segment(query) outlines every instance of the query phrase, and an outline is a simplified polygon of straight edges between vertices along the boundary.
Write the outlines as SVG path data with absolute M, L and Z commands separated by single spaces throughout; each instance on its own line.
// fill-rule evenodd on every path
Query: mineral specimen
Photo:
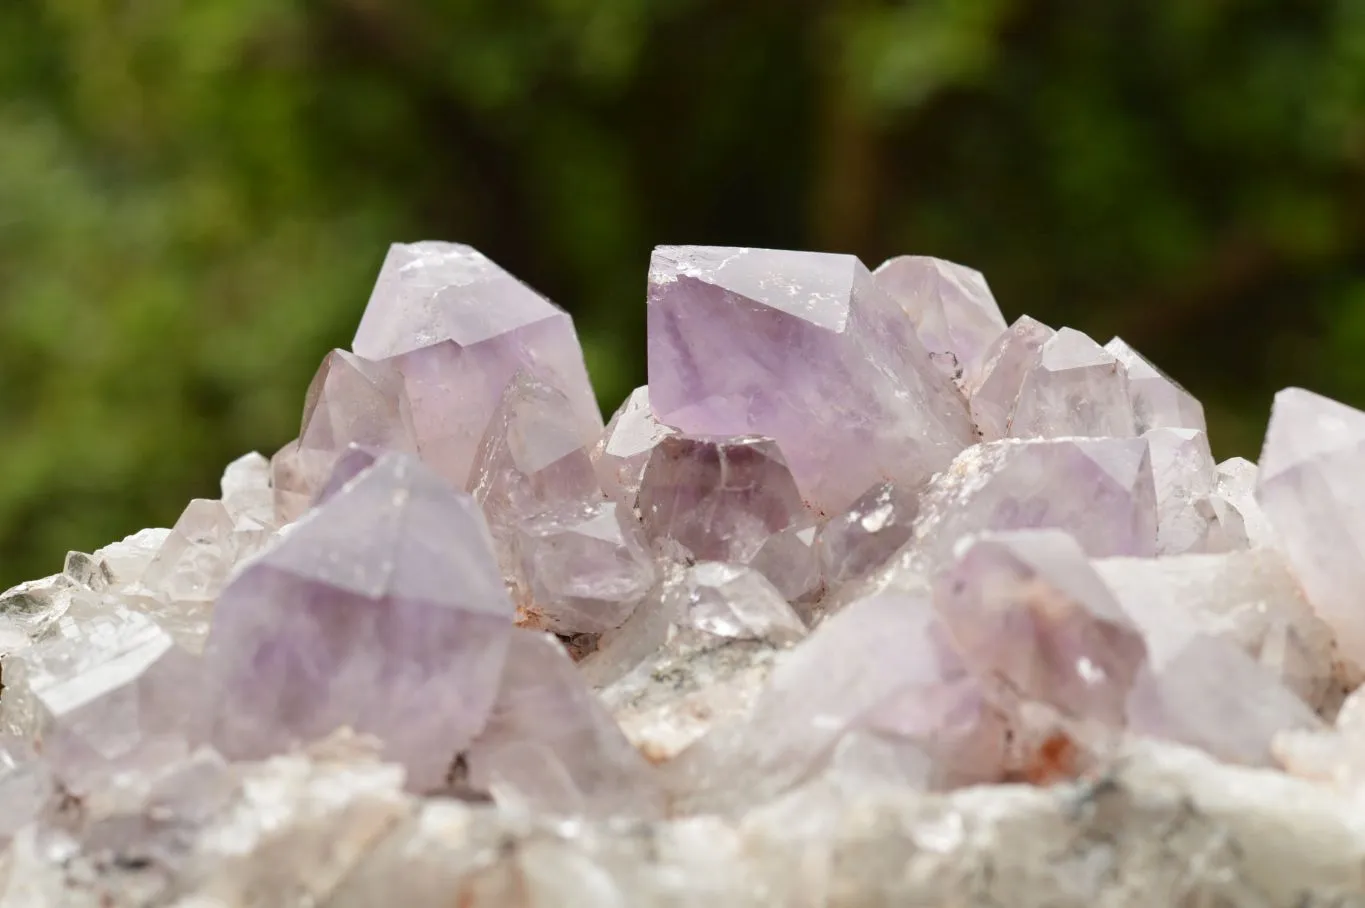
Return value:
M 1007 328 L 981 274 L 934 258 L 898 257 L 871 273 L 851 255 L 698 247 L 657 249 L 648 275 L 649 376 L 603 429 L 569 317 L 469 247 L 422 242 L 391 248 L 351 352 L 330 352 L 308 393 L 300 436 L 269 461 L 252 453 L 227 466 L 218 500 L 194 499 L 172 529 L 147 530 L 88 554 L 69 552 L 59 574 L 0 593 L 0 908 L 359 908 L 388 903 L 414 908 L 963 905 L 1134 906 L 1246 905 L 1267 908 L 1365 904 L 1365 833 L 1357 815 L 1365 787 L 1365 612 L 1360 609 L 1365 413 L 1294 388 L 1277 397 L 1261 463 L 1213 460 L 1200 403 L 1128 346 L 1022 317 Z

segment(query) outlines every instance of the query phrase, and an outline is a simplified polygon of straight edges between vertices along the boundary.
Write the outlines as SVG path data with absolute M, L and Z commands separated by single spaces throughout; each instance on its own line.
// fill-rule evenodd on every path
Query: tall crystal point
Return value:
M 918 337 L 938 367 L 952 378 L 960 378 L 966 366 L 976 360 L 991 342 L 1006 330 L 1006 323 L 983 275 L 977 271 L 939 258 L 905 255 L 887 260 L 873 272 L 874 281 L 904 308 L 914 323 Z
M 454 756 L 485 724 L 501 677 L 513 611 L 496 564 L 489 532 L 474 502 L 403 454 L 388 454 L 314 511 L 235 577 L 217 602 L 205 655 L 207 680 L 216 687 L 215 743 L 228 756 L 265 756 L 347 726 L 381 739 L 388 755 L 408 768 L 410 785 L 422 790 L 441 783 Z
M 974 437 L 963 399 L 945 375 L 933 365 L 904 310 L 876 285 L 863 263 L 848 255 L 714 247 L 659 247 L 651 259 L 648 314 L 650 401 L 660 421 L 690 434 L 724 436 L 758 434 L 777 440 L 807 501 L 829 515 L 843 510 L 870 486 L 891 478 L 912 485 L 941 469 Z
M 1120 338 L 1115 337 L 1105 345 L 1105 349 L 1115 356 L 1126 368 L 1133 407 L 1140 433 L 1158 427 L 1193 429 L 1207 431 L 1202 403 Z
M 401 372 L 411 405 L 418 447 L 422 460 L 454 484 L 465 486 L 479 441 L 506 385 L 517 371 L 524 369 L 564 393 L 585 447 L 594 444 L 603 427 L 570 316 L 469 246 L 440 242 L 393 244 L 382 268 L 353 343 L 354 352 L 368 359 L 389 361 Z
M 1365 485 L 1361 468 L 1365 460 L 1365 413 L 1304 390 L 1289 387 L 1276 395 L 1261 459 L 1256 496 L 1313 607 L 1336 634 L 1344 657 L 1365 667 L 1365 613 L 1360 596 L 1365 583 Z
M 1049 438 L 1074 436 L 1119 437 L 1135 435 L 1136 431 L 1126 372 L 1117 358 L 1083 333 L 1069 328 L 1062 328 L 1042 345 L 1037 361 L 1025 375 L 1008 422 L 1007 434 L 1012 437 Z

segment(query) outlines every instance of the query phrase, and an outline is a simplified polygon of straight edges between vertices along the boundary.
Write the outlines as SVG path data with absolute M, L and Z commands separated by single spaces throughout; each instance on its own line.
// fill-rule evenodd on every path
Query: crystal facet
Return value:
M 807 513 L 797 486 L 778 447 L 772 440 L 754 436 L 727 438 L 672 436 L 658 442 L 644 473 L 638 504 L 647 534 L 654 540 L 668 540 L 686 549 L 693 559 L 744 563 L 752 559 L 770 536 L 804 520 Z
M 994 441 L 1010 436 L 1010 421 L 1026 375 L 1037 366 L 1042 348 L 1056 333 L 1052 328 L 1026 315 L 1019 318 L 984 351 L 967 376 L 965 388 L 970 404 L 970 413 L 978 435 L 983 441 Z
M 1137 434 L 1125 369 L 1115 357 L 1083 333 L 1063 327 L 1041 346 L 1037 360 L 1024 376 L 1017 399 L 1008 421 L 1007 434 L 1012 437 L 1031 438 L 1051 438 L 1077 436 L 1120 437 Z
M 865 576 L 888 560 L 912 538 L 918 503 L 914 494 L 891 483 L 884 483 L 869 489 L 845 512 L 834 517 L 819 530 L 816 545 L 822 571 L 827 583 L 836 584 Z
M 1160 427 L 1177 428 L 1207 431 L 1203 409 L 1199 401 L 1120 338 L 1115 337 L 1105 345 L 1105 349 L 1119 360 L 1127 371 L 1129 390 L 1139 433 Z
M 1141 634 L 1087 561 L 1081 548 L 1071 537 L 1054 529 L 982 536 L 966 543 L 955 565 L 935 582 L 935 606 L 968 664 L 979 674 L 996 676 L 1025 697 L 1053 706 L 1068 716 L 1122 726 L 1124 719 L 1124 701 L 1148 654 Z
M 873 272 L 874 282 L 906 310 L 914 324 L 919 339 L 939 368 L 954 379 L 961 377 L 966 366 L 976 360 L 991 342 L 1006 330 L 1006 323 L 984 277 L 978 271 L 937 258 L 906 255 L 887 260 Z
M 635 505 L 645 469 L 651 454 L 658 442 L 669 435 L 676 434 L 675 430 L 658 422 L 650 406 L 648 386 L 641 386 L 633 391 L 612 417 L 592 453 L 601 486 L 606 493 L 632 509 Z
M 1311 603 L 1336 634 L 1344 658 L 1365 666 L 1365 611 L 1360 608 L 1359 591 L 1365 588 L 1365 559 L 1360 555 L 1365 543 L 1365 487 L 1360 466 L 1365 455 L 1365 413 L 1307 391 L 1291 388 L 1276 395 L 1260 463 L 1256 496 Z
M 512 608 L 496 566 L 488 531 L 474 502 L 403 454 L 386 454 L 376 465 L 307 517 L 235 577 L 217 602 L 205 655 L 206 675 L 217 688 L 214 742 L 230 756 L 267 755 L 318 738 L 346 725 L 381 738 L 388 754 L 408 768 L 410 784 L 423 789 L 440 783 L 452 758 L 484 724 L 495 695 L 512 624 Z
M 572 321 L 566 313 L 469 246 L 442 242 L 394 243 L 385 260 L 352 346 L 357 355 L 390 364 L 401 373 L 411 409 L 418 451 L 425 463 L 456 485 L 466 485 L 479 443 L 508 382 L 522 369 L 563 393 L 582 445 L 591 447 L 602 431 L 601 417 L 588 379 Z
M 848 255 L 711 247 L 659 247 L 651 259 L 648 315 L 650 400 L 659 421 L 697 435 L 767 435 L 781 446 L 799 486 L 813 507 L 830 514 L 842 511 L 873 483 L 893 478 L 913 485 L 943 467 L 973 438 L 964 402 L 949 380 L 933 365 L 904 310 L 876 285 L 863 263 Z

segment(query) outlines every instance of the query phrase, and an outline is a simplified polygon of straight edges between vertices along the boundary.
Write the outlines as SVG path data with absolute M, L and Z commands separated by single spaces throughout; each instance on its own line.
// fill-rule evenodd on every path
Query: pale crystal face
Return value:
M 1025 698 L 1043 702 L 1070 716 L 1123 726 L 1124 702 L 1148 655 L 1142 635 L 1088 562 L 1080 546 L 1069 536 L 1055 529 L 986 535 L 965 542 L 955 564 L 937 579 L 934 589 L 935 605 L 963 657 L 978 674 L 994 675 Z
M 465 486 L 480 442 L 507 383 L 522 369 L 565 394 L 582 444 L 590 447 L 602 432 L 602 423 L 570 316 L 472 248 L 451 243 L 425 242 L 391 246 L 352 345 L 356 355 L 390 364 L 401 374 L 411 410 L 418 451 L 424 462 L 454 484 Z
M 827 582 L 841 583 L 865 576 L 886 562 L 913 538 L 913 524 L 918 512 L 917 490 L 909 490 L 884 482 L 868 490 L 845 512 L 834 517 L 819 530 L 816 545 L 821 569 Z
M 1028 316 L 1022 316 L 992 343 L 982 354 L 965 377 L 964 390 L 969 400 L 970 412 L 978 437 L 984 441 L 998 440 L 1011 435 L 1011 421 L 1025 377 L 1038 366 L 1043 346 L 1057 334 L 1053 329 Z
M 1115 337 L 1105 345 L 1105 349 L 1119 360 L 1126 369 L 1133 408 L 1139 433 L 1155 428 L 1171 428 L 1207 431 L 1202 403 L 1120 338 Z
M 592 456 L 602 488 L 608 494 L 631 508 L 635 507 L 645 468 L 655 446 L 665 437 L 676 434 L 676 430 L 661 423 L 655 418 L 649 402 L 648 386 L 641 386 L 633 391 L 612 417 L 593 451 Z
M 753 558 L 771 535 L 806 520 L 807 510 L 781 451 L 772 440 L 753 436 L 729 438 L 670 436 L 656 446 L 643 476 L 638 505 L 646 532 L 652 540 L 674 543 L 687 551 L 694 560 L 747 562 Z
M 888 478 L 915 484 L 943 467 L 973 437 L 964 402 L 947 377 L 933 365 L 905 311 L 880 289 L 858 259 L 845 255 L 708 247 L 659 247 L 651 260 L 649 299 L 649 380 L 651 406 L 661 422 L 693 435 L 766 435 L 779 443 L 806 500 L 829 515 L 842 510 L 871 485 Z
M 388 755 L 408 768 L 411 784 L 421 789 L 439 784 L 454 756 L 484 723 L 496 691 L 511 625 L 512 610 L 498 570 L 488 530 L 473 501 L 404 455 L 389 454 L 293 528 L 276 545 L 238 573 L 216 604 L 205 656 L 205 672 L 216 693 L 213 740 L 227 755 L 258 756 L 322 737 L 344 725 L 379 737 Z
M 1011 437 L 1027 438 L 1092 437 L 1122 437 L 1137 434 L 1126 371 L 1116 358 L 1083 333 L 1064 327 L 1042 344 L 1036 360 L 1024 375 L 1013 409 L 1008 419 L 1006 434 Z
M 1315 609 L 1335 632 L 1343 656 L 1358 665 L 1365 664 L 1365 613 L 1359 606 L 1359 590 L 1365 587 L 1365 518 L 1365 486 L 1359 481 L 1361 461 L 1365 453 L 1365 413 L 1307 391 L 1290 388 L 1276 395 L 1260 464 L 1255 496 Z
M 938 367 L 951 378 L 960 379 L 969 365 L 978 359 L 989 344 L 1006 331 L 1006 322 L 981 272 L 945 260 L 923 256 L 900 256 L 886 261 L 873 272 L 874 282 L 905 309 L 915 326 L 918 337 Z

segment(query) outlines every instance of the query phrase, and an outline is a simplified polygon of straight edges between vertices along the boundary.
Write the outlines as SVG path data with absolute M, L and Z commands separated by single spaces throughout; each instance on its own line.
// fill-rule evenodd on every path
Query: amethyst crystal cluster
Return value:
M 1365 787 L 1365 704 L 1349 696 L 1365 663 L 1365 413 L 1295 388 L 1277 395 L 1261 462 L 1212 459 L 1200 403 L 1118 337 L 1107 343 L 1024 316 L 1008 325 L 980 273 L 938 259 L 901 256 L 870 272 L 855 256 L 736 248 L 659 247 L 648 269 L 648 379 L 603 426 L 570 316 L 470 247 L 427 241 L 391 247 L 350 350 L 327 353 L 307 394 L 300 436 L 268 460 L 253 453 L 227 467 L 220 500 L 194 500 L 172 529 L 141 532 L 0 597 L 0 905 L 368 905 L 383 897 L 414 905 L 846 905 L 957 902 L 951 874 L 883 890 L 915 854 L 974 855 L 965 825 L 1033 809 L 1041 838 L 1061 822 L 1036 801 L 1152 764 L 1273 780 L 1299 793 Z M 847 846 L 849 792 L 920 810 L 861 871 L 810 868 Z M 1057 852 L 1078 904 L 1099 904 L 1106 868 Z M 1128 881 L 1140 904 L 1166 903 L 1184 891 Z

